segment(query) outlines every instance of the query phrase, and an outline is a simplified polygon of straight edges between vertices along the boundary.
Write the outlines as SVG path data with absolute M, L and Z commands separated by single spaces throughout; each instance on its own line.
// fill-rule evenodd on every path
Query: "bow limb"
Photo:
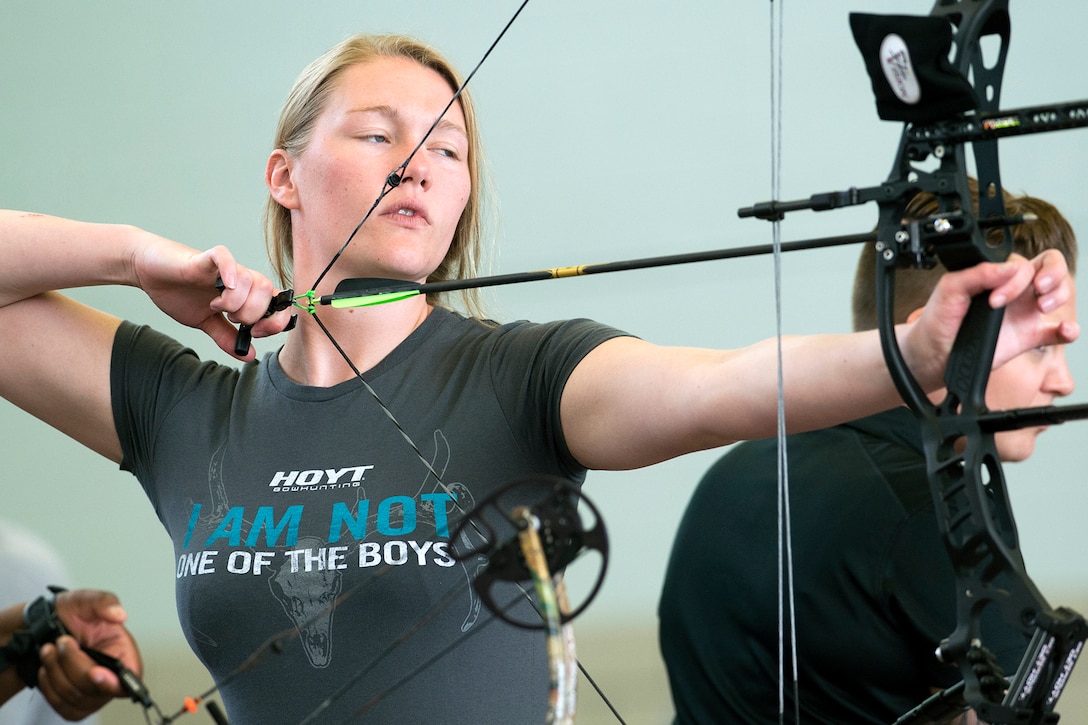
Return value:
M 964 678 L 963 697 L 987 722 L 1048 722 L 1085 640 L 1085 620 L 1071 610 L 1052 610 L 1024 570 L 1000 459 L 991 430 L 982 430 L 978 419 L 986 413 L 985 393 L 1004 310 L 991 308 L 985 294 L 973 299 L 958 333 L 945 376 L 947 396 L 939 405 L 931 404 L 905 363 L 894 334 L 894 274 L 896 266 L 929 266 L 935 254 L 950 271 L 1007 258 L 1013 242 L 1005 214 L 994 129 L 1005 126 L 1020 128 L 1016 112 L 989 126 L 998 111 L 1009 33 L 1008 0 L 972 3 L 941 0 L 927 19 L 853 14 L 850 21 L 869 70 L 881 118 L 906 122 L 890 177 L 880 186 L 817 195 L 795 202 L 767 202 L 740 212 L 769 219 L 797 209 L 824 210 L 876 200 L 880 209 L 878 233 L 878 303 L 882 344 L 896 385 L 921 422 L 931 486 L 941 528 L 957 577 L 957 628 L 939 648 L 938 657 L 957 663 Z M 999 610 L 1008 621 L 1035 632 L 1032 642 L 1008 690 L 990 668 L 979 622 L 987 606 Z M 920 191 L 934 195 L 940 211 L 920 222 L 908 222 L 908 202 Z M 977 211 L 973 207 L 967 181 L 969 145 L 982 192 Z M 948 118 L 975 127 L 976 133 L 951 136 L 938 129 Z M 986 226 L 1004 227 L 1001 244 L 988 237 Z M 983 43 L 989 41 L 990 56 L 983 60 Z M 950 65 L 947 60 L 949 47 L 956 48 Z
M 950 271 L 1008 256 L 1013 238 L 1006 224 L 1001 245 L 994 245 L 976 220 L 1005 218 L 996 139 L 976 141 L 972 148 L 981 191 L 976 218 L 967 184 L 967 167 L 964 143 L 913 144 L 906 129 L 887 187 L 901 191 L 880 202 L 877 291 L 881 338 L 894 380 L 921 424 L 930 484 L 944 540 L 955 570 L 957 581 L 957 627 L 937 649 L 940 660 L 957 663 L 963 678 L 963 700 L 987 723 L 1049 722 L 1088 633 L 1084 618 L 1069 610 L 1051 608 L 1024 568 L 1000 457 L 992 433 L 981 429 L 978 418 L 986 412 L 985 393 L 1004 310 L 991 307 L 983 294 L 974 299 L 958 334 L 945 375 L 947 394 L 942 403 L 932 405 L 907 369 L 894 337 L 894 271 L 935 253 Z M 955 111 L 995 112 L 999 107 L 1001 83 L 1009 37 L 1008 0 L 992 0 L 980 4 L 938 3 L 930 19 L 946 19 L 956 25 L 954 65 L 963 78 L 973 78 L 977 99 Z M 985 607 L 1000 609 L 1007 620 L 1035 633 L 1007 691 L 998 673 L 977 663 L 988 660 L 980 624 Z M 938 198 L 941 214 L 918 225 L 906 224 L 908 199 L 919 190 L 929 192 Z M 996 38 L 999 52 L 991 65 L 982 63 L 982 36 Z M 907 120 L 909 126 L 931 120 L 909 118 L 916 111 L 885 106 L 881 114 Z M 937 159 L 936 171 L 919 168 L 931 155 Z M 856 30 L 865 54 L 864 30 Z M 962 222 L 941 223 L 962 213 Z M 874 86 L 880 99 L 879 80 L 874 74 Z M 920 228 L 938 231 L 935 238 Z

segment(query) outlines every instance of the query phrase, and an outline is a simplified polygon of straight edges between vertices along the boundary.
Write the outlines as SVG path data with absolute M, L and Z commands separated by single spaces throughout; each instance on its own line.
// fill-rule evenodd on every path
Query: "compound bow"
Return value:
M 740 210 L 739 215 L 775 219 L 794 209 L 824 210 L 874 201 L 879 205 L 877 300 L 881 340 L 892 377 L 921 424 L 929 479 L 945 546 L 953 562 L 957 583 L 957 627 L 940 645 L 935 656 L 958 665 L 964 682 L 935 696 L 902 717 L 899 723 L 928 721 L 962 711 L 964 702 L 989 723 L 1051 723 L 1059 720 L 1055 707 L 1088 634 L 1085 618 L 1067 608 L 1052 609 L 1027 574 L 1018 547 L 1017 532 L 994 439 L 995 425 L 982 419 L 1016 419 L 1016 410 L 1003 417 L 986 411 L 984 397 L 1003 311 L 991 309 L 983 295 L 974 299 L 951 354 L 945 377 L 947 397 L 933 405 L 907 368 L 894 336 L 894 279 L 897 266 L 933 266 L 934 255 L 950 270 L 1006 258 L 1012 248 L 998 165 L 997 140 L 1002 137 L 1088 125 L 1088 101 L 1001 111 L 998 104 L 1010 30 L 1007 0 L 938 0 L 929 17 L 851 15 L 851 26 L 868 68 L 881 118 L 906 123 L 890 176 L 880 186 L 820 194 L 794 202 L 767 202 Z M 995 676 L 980 628 L 980 612 L 989 605 L 1000 609 L 1005 619 L 1032 631 L 1031 641 L 1010 684 Z M 920 191 L 938 199 L 940 214 L 918 222 L 905 222 L 907 203 Z M 976 216 L 967 185 L 967 144 L 972 147 L 981 192 Z M 985 228 L 1004 227 L 1004 243 L 988 243 Z M 996 58 L 984 58 L 983 43 L 996 40 Z M 1051 419 L 1065 419 L 1057 409 L 1050 409 Z M 1067 417 L 1081 416 L 1078 408 Z

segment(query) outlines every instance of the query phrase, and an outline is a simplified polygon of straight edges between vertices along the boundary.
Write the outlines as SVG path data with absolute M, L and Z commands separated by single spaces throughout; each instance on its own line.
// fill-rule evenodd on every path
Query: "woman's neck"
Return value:
M 319 310 L 321 321 L 359 372 L 366 372 L 378 364 L 424 322 L 434 308 L 426 303 L 424 296 L 372 307 Z M 306 315 L 302 315 L 296 328 L 289 333 L 288 339 L 279 353 L 279 362 L 286 375 L 299 384 L 318 387 L 330 387 L 355 377 L 356 373 L 331 342 L 315 320 Z

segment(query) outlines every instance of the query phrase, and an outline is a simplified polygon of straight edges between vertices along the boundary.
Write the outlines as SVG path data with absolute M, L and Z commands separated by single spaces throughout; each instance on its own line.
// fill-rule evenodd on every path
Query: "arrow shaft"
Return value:
M 401 285 L 400 289 L 411 289 L 421 294 L 436 293 L 513 284 L 550 279 L 625 271 L 769 254 L 774 252 L 774 244 L 741 247 L 643 258 L 605 263 L 563 267 L 466 279 L 448 280 L 417 285 L 389 280 L 389 285 Z M 783 252 L 841 246 L 876 241 L 875 231 L 857 234 L 835 236 L 785 242 L 779 246 Z M 388 290 L 366 285 L 369 281 L 360 280 L 358 289 L 351 289 L 350 279 L 341 283 L 344 291 L 320 297 L 320 303 L 326 305 L 331 304 L 335 301 L 361 297 Z

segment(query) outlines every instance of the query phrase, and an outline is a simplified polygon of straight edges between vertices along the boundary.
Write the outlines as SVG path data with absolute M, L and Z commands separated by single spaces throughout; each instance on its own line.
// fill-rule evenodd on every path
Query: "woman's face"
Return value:
M 296 281 L 307 283 L 320 272 L 371 208 L 389 174 L 406 160 L 445 108 L 454 92 L 441 76 L 407 58 L 383 58 L 349 67 L 340 75 L 326 107 L 317 118 L 310 143 L 298 157 L 286 157 L 293 191 L 286 206 L 292 211 Z M 363 276 L 422 281 L 443 261 L 470 194 L 471 181 L 468 166 L 469 142 L 461 106 L 454 103 L 411 160 L 399 184 L 380 201 L 347 250 L 333 277 Z

